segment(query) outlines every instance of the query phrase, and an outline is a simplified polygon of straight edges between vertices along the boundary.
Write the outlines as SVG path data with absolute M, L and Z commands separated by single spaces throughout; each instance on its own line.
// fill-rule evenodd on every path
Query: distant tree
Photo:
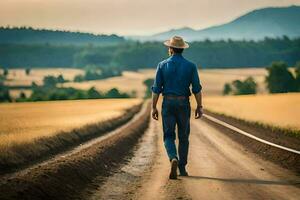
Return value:
M 91 87 L 87 92 L 88 98 L 93 99 L 95 99 L 102 98 L 102 95 L 94 88 L 96 87 Z
M 45 76 L 43 80 L 43 83 L 45 87 L 55 87 L 57 82 L 57 78 L 53 76 Z
M 16 100 L 18 102 L 23 102 L 27 101 L 27 99 L 25 93 L 22 91 L 19 96 Z
M 9 74 L 9 70 L 6 68 L 4 68 L 3 71 L 3 75 L 6 76 Z
M 76 82 L 83 82 L 85 79 L 83 75 L 77 75 L 75 76 L 73 81 Z
M 66 90 L 60 88 L 56 88 L 58 89 L 50 90 L 49 92 L 47 96 L 49 96 L 44 100 L 65 100 L 69 99 L 69 96 Z
M 25 99 L 26 98 L 26 94 L 22 91 L 19 96 L 19 98 Z
M 31 71 L 31 69 L 30 68 L 26 68 L 25 71 L 26 75 L 29 75 Z
M 243 81 L 241 87 L 237 89 L 238 94 L 256 94 L 257 90 L 257 85 L 253 78 L 254 77 L 248 77 L 247 79 Z
M 297 90 L 300 91 L 300 61 L 298 61 L 295 68 L 296 77 L 295 78 L 296 80 Z
M 0 84 L 0 102 L 8 102 L 12 101 L 12 100 L 9 93 L 9 89 L 4 85 Z
M 0 75 L 0 85 L 3 85 L 6 77 L 4 75 Z
M 257 90 L 257 85 L 253 78 L 254 77 L 249 77 L 243 81 L 241 80 L 233 80 L 231 84 L 227 83 L 224 85 L 223 92 L 224 95 L 232 94 L 237 95 L 256 94 Z
M 227 95 L 231 93 L 232 91 L 231 85 L 228 83 L 227 82 L 224 86 L 223 91 L 223 95 Z
M 143 83 L 146 87 L 145 98 L 150 98 L 152 94 L 151 88 L 153 84 L 154 80 L 155 79 L 146 79 Z
M 270 93 L 278 93 L 293 92 L 297 90 L 295 77 L 294 78 L 292 73 L 288 70 L 288 66 L 286 63 L 282 62 L 273 62 L 271 66 L 266 68 L 268 72 L 268 74 L 266 77 L 267 88 L 268 88 Z
M 105 98 L 129 98 L 130 96 L 126 93 L 120 93 L 118 89 L 116 88 L 112 88 L 112 89 L 108 91 L 105 95 Z
M 57 78 L 57 83 L 62 83 L 66 82 L 66 81 L 61 73 Z

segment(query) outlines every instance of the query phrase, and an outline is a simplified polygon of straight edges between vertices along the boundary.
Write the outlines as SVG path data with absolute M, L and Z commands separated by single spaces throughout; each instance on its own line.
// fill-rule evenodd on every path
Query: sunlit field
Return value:
M 203 92 L 205 96 L 218 96 L 222 95 L 223 89 L 225 83 L 229 83 L 235 80 L 240 79 L 238 80 L 243 80 L 250 76 L 254 78 L 258 85 L 258 93 L 266 93 L 265 84 L 264 82 L 267 71 L 263 68 L 248 68 L 240 69 L 242 68 L 239 68 L 235 69 L 209 69 L 199 70 L 199 75 L 203 88 Z M 140 74 L 141 73 L 148 77 L 152 76 L 152 78 L 155 74 L 155 70 L 140 70 Z
M 95 86 L 97 90 L 104 91 L 110 90 L 112 88 L 116 88 L 123 92 L 130 93 L 134 91 L 136 92 L 136 96 L 138 97 L 142 97 L 144 96 L 146 87 L 143 83 L 144 80 L 148 78 L 152 78 L 154 76 L 154 72 L 152 69 L 151 72 L 147 74 L 136 72 L 123 71 L 122 76 L 114 77 L 109 78 L 101 80 L 87 81 L 79 83 L 74 82 L 66 83 L 63 84 L 63 87 L 73 87 L 79 89 L 88 89 L 93 86 Z
M 40 68 L 34 69 L 35 68 L 31 69 L 29 75 L 26 74 L 24 69 L 10 69 L 7 77 L 7 81 L 5 81 L 5 84 L 11 86 L 29 86 L 34 82 L 39 85 L 41 85 L 44 77 L 49 75 L 53 76 L 57 76 L 61 74 L 66 80 L 73 81 L 74 77 L 79 74 L 83 74 L 85 72 L 84 71 L 80 69 L 68 68 Z
M 199 70 L 199 74 L 203 87 L 203 91 L 204 95 L 212 96 L 217 96 L 222 95 L 224 84 L 237 79 L 242 80 L 250 76 L 253 76 L 258 85 L 258 93 L 266 93 L 265 84 L 264 82 L 267 71 L 261 68 L 248 68 L 242 69 L 239 68 L 235 69 L 209 69 Z M 146 88 L 143 84 L 143 81 L 148 78 L 154 78 L 155 74 L 155 69 L 144 69 L 136 72 L 124 71 L 122 76 L 107 78 L 108 79 L 79 82 L 68 82 L 61 85 L 64 87 L 73 87 L 79 89 L 84 89 L 86 90 L 94 86 L 98 90 L 105 92 L 113 88 L 116 88 L 122 92 L 131 93 L 135 91 L 137 97 L 143 97 Z M 66 80 L 72 81 L 76 75 L 85 73 L 83 70 L 77 69 L 58 68 L 56 69 L 32 69 L 29 75 L 26 75 L 24 69 L 19 69 L 11 70 L 8 76 L 8 80 L 4 84 L 15 86 L 30 86 L 33 81 L 38 84 L 42 84 L 43 77 L 49 75 L 57 76 L 62 74 Z M 10 92 L 11 96 L 15 98 L 19 97 L 21 90 L 29 97 L 31 93 L 31 89 L 12 89 Z
M 34 139 L 51 136 L 62 131 L 66 131 L 86 125 L 120 116 L 124 113 L 124 110 L 140 103 L 141 99 L 103 99 L 99 100 L 86 100 L 64 101 L 21 103 L 6 103 L 0 104 L 0 147 L 2 148 L 11 144 L 12 143 L 17 143 L 30 142 Z
M 40 86 L 43 82 L 43 78 L 49 75 L 58 77 L 61 73 L 66 80 L 73 81 L 74 77 L 79 74 L 83 74 L 85 72 L 84 71 L 80 69 L 66 68 L 35 68 L 36 69 L 31 69 L 29 74 L 28 75 L 25 73 L 25 69 L 10 69 L 8 74 L 7 79 L 5 82 L 5 85 L 12 86 L 31 86 L 32 82 L 34 82 Z M 13 98 L 17 98 L 19 97 L 21 92 L 25 93 L 27 97 L 31 95 L 32 91 L 29 89 L 10 89 L 10 94 Z M 2 72 L 0 68 L 1 74 Z
M 248 121 L 260 122 L 275 126 L 300 130 L 300 93 L 290 93 L 286 94 L 259 95 L 230 96 L 222 97 L 204 97 L 204 104 L 205 108 L 211 111 L 224 114 L 238 118 L 244 119 Z

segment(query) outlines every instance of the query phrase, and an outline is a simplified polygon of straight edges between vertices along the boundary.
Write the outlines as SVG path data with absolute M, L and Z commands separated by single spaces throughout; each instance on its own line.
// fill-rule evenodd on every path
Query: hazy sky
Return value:
M 253 9 L 272 6 L 279 6 L 300 5 L 300 0 L 0 0 L 0 26 L 4 26 L 8 25 L 15 26 L 28 26 L 44 28 L 74 30 L 97 33 L 112 33 L 129 35 L 145 34 L 147 35 L 173 28 L 177 28 L 187 26 L 198 29 L 220 24 L 227 22 Z

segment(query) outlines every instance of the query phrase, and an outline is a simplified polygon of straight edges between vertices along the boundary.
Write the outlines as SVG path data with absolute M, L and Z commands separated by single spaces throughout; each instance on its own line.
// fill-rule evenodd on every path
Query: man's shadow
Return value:
M 300 187 L 300 180 L 268 180 L 252 179 L 248 179 L 230 178 L 218 178 L 214 177 L 198 176 L 188 176 L 184 177 L 180 176 L 180 178 L 190 179 L 199 180 L 208 180 L 224 182 L 235 183 L 255 184 L 272 185 L 291 185 L 295 186 Z

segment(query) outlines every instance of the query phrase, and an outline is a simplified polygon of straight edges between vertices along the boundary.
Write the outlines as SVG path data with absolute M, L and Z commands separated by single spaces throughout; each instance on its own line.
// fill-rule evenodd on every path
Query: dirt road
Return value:
M 141 153 L 144 145 L 151 147 L 149 139 L 141 142 L 135 154 L 133 160 L 141 160 L 136 167 L 143 167 L 143 172 L 136 172 L 132 166 L 132 161 L 119 172 L 107 180 L 105 184 L 96 190 L 91 199 L 180 199 L 285 199 L 299 199 L 300 195 L 300 176 L 293 173 L 274 164 L 264 160 L 252 153 L 248 151 L 241 145 L 233 141 L 220 131 L 202 120 L 192 120 L 191 125 L 190 148 L 188 170 L 190 177 L 181 177 L 177 180 L 168 180 L 169 166 L 162 140 L 162 132 L 160 122 L 151 122 L 149 130 L 144 137 L 157 139 L 152 139 L 152 146 L 157 150 Z M 117 190 L 112 188 L 123 188 Z

